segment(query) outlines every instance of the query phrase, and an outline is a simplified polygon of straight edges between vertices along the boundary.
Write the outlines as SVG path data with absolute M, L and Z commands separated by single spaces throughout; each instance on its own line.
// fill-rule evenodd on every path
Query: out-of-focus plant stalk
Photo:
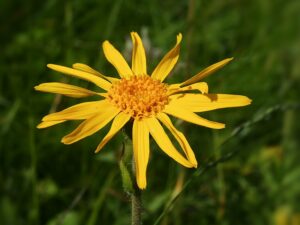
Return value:
M 187 46 L 186 53 L 187 51 L 186 60 L 186 76 L 190 76 L 189 75 L 191 71 L 191 64 L 192 50 L 193 50 L 192 45 L 193 47 L 192 40 L 194 28 L 195 15 L 196 7 L 196 1 L 194 0 L 189 0 L 187 15 L 187 31 L 186 38 Z
M 300 142 L 298 138 L 299 132 L 299 128 L 300 130 L 298 123 L 294 122 L 298 120 L 298 116 L 299 112 L 297 110 L 289 109 L 284 112 L 283 123 L 282 137 L 283 137 L 282 145 L 286 153 L 286 154 L 290 154 L 295 156 L 295 157 L 290 157 L 287 159 L 292 160 L 296 158 L 298 158 L 296 156 L 298 148 L 299 148 Z M 290 68 L 290 76 L 288 76 L 285 80 L 285 82 L 282 87 L 282 94 L 284 99 L 288 99 L 289 97 L 288 95 L 292 88 L 290 87 L 300 82 L 300 66 L 294 62 L 292 63 L 294 63 Z M 288 167 L 289 166 L 291 162 L 286 162 L 286 167 Z M 288 102 L 291 100 L 287 100 Z
M 223 165 L 219 164 L 218 166 L 217 164 L 217 180 L 218 188 L 217 186 L 218 192 L 218 203 L 219 205 L 217 213 L 217 218 L 221 223 L 224 214 L 225 208 L 226 196 L 225 189 L 224 176 Z M 222 142 L 221 138 L 218 132 L 214 131 L 213 132 L 213 146 L 216 157 L 216 158 L 220 158 L 222 156 L 220 146 Z
M 36 175 L 37 166 L 36 147 L 35 142 L 34 125 L 34 121 L 32 117 L 30 117 L 28 123 L 29 121 L 29 131 L 30 129 L 29 136 L 29 145 L 31 160 L 31 171 L 30 176 L 31 174 L 32 190 L 32 208 L 31 208 L 29 216 L 32 223 L 33 224 L 39 224 L 40 213 L 39 212 L 39 199 L 37 189 L 37 173 Z

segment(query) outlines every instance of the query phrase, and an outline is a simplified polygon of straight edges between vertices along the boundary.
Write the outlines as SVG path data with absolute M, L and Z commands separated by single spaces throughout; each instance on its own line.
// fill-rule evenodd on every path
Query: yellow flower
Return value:
M 165 55 L 150 76 L 147 72 L 145 51 L 140 36 L 134 31 L 131 35 L 133 44 L 131 69 L 117 48 L 116 50 L 107 40 L 102 45 L 105 57 L 118 71 L 120 79 L 105 76 L 85 64 L 75 63 L 72 68 L 51 64 L 47 65 L 50 69 L 91 82 L 100 88 L 103 92 L 96 92 L 68 84 L 53 82 L 40 84 L 34 88 L 39 91 L 54 93 L 76 98 L 92 96 L 99 96 L 100 100 L 81 103 L 55 113 L 44 116 L 37 128 L 46 128 L 70 120 L 84 120 L 74 131 L 62 138 L 63 144 L 71 144 L 95 133 L 112 121 L 111 128 L 98 146 L 95 152 L 99 152 L 104 146 L 129 120 L 133 120 L 132 134 L 137 184 L 140 189 L 146 188 L 146 173 L 149 156 L 149 133 L 163 152 L 185 167 L 197 167 L 197 162 L 194 153 L 184 135 L 174 127 L 168 115 L 202 126 L 215 129 L 220 129 L 226 126 L 222 123 L 214 122 L 200 117 L 197 113 L 222 108 L 245 106 L 251 103 L 250 99 L 244 96 L 224 94 L 209 94 L 207 83 L 199 81 L 227 64 L 232 58 L 225 59 L 208 67 L 184 82 L 170 85 L 163 82 L 175 65 L 179 57 L 180 45 L 182 34 L 177 35 L 176 45 Z M 184 156 L 177 151 L 164 130 L 162 123 L 176 139 L 183 151 Z

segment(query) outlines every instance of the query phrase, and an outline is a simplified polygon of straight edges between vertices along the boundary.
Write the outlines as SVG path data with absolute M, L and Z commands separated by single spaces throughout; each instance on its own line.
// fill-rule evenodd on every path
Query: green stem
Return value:
M 131 205 L 132 221 L 131 225 L 141 225 L 142 223 L 142 217 L 141 219 L 142 206 L 141 191 L 138 187 L 136 183 L 136 179 L 135 162 L 133 157 L 132 162 L 132 171 L 133 177 L 134 189 L 131 193 Z
M 142 211 L 142 206 L 141 191 L 138 186 L 136 180 L 136 169 L 134 157 L 133 153 L 132 138 L 132 123 L 130 123 L 125 127 L 124 132 L 127 136 L 124 141 L 123 148 L 123 155 L 120 162 L 120 166 L 123 184 L 123 185 L 125 192 L 129 193 L 130 194 L 131 202 L 131 224 L 134 225 L 141 225 L 142 223 L 142 219 L 141 215 Z M 128 165 L 131 160 L 131 170 L 126 166 Z
M 142 224 L 141 215 L 141 209 L 142 205 L 141 196 L 141 192 L 140 191 L 132 193 L 131 197 L 132 213 L 132 225 L 140 225 Z

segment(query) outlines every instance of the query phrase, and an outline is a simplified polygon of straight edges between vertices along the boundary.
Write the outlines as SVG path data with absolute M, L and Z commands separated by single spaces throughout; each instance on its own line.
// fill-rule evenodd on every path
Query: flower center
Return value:
M 145 117 L 149 117 L 158 113 L 162 111 L 167 103 L 168 104 L 167 86 L 159 81 L 153 79 L 146 75 L 141 76 L 133 76 L 128 79 L 123 78 L 118 81 L 112 85 L 111 89 L 108 91 L 108 95 L 107 99 L 113 104 L 119 108 L 124 112 L 130 115 L 136 119 L 140 119 Z

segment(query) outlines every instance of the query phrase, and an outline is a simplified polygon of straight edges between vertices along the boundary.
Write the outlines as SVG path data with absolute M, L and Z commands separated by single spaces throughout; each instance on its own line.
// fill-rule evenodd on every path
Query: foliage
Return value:
M 46 81 L 61 81 L 88 86 L 87 82 L 67 78 L 45 68 L 46 63 L 69 65 L 80 61 L 108 74 L 117 74 L 105 60 L 101 49 L 101 42 L 108 39 L 130 58 L 130 31 L 140 32 L 147 43 L 147 50 L 151 71 L 165 52 L 174 45 L 176 33 L 183 32 L 183 44 L 179 63 L 169 82 L 182 81 L 206 66 L 232 55 L 236 59 L 219 72 L 206 79 L 210 86 L 210 92 L 242 94 L 254 99 L 251 106 L 239 109 L 228 109 L 205 114 L 209 118 L 227 123 L 226 129 L 216 131 L 178 122 L 177 127 L 184 131 L 194 150 L 200 166 L 197 170 L 183 168 L 158 151 L 154 142 L 149 166 L 147 190 L 143 192 L 144 208 L 144 224 L 207 224 L 255 224 L 300 225 L 300 193 L 299 140 L 300 124 L 298 120 L 299 104 L 300 67 L 295 60 L 300 58 L 299 17 L 300 1 L 263 0 L 243 1 L 239 0 L 185 1 L 154 1 L 119 0 L 59 1 L 55 0 L 41 1 L 14 1 L 0 1 L 0 29 L 1 35 L 0 74 L 0 224 L 28 225 L 43 224 L 79 225 L 84 224 L 128 224 L 130 219 L 129 198 L 122 188 L 119 162 L 122 152 L 122 134 L 115 138 L 97 156 L 93 152 L 105 131 L 70 146 L 60 144 L 61 137 L 77 125 L 70 123 L 39 131 L 35 128 L 42 116 L 51 111 L 59 110 L 73 104 L 75 100 L 34 92 L 33 86 Z M 209 163 L 225 157 L 224 163 Z

